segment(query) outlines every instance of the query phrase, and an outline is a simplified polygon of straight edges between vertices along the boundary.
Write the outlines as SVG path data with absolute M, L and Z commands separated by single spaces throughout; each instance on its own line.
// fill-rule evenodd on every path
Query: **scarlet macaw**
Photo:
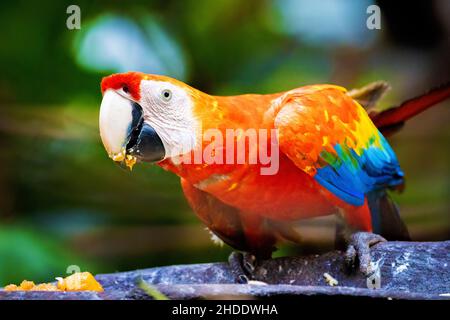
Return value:
M 356 253 L 360 261 L 360 270 L 367 274 L 370 270 L 369 246 L 386 239 L 404 240 L 409 238 L 407 230 L 399 216 L 397 208 L 386 193 L 387 189 L 401 188 L 405 177 L 394 152 L 381 132 L 391 133 L 407 119 L 450 95 L 449 86 L 441 88 L 387 111 L 378 112 L 374 105 L 387 88 L 385 83 L 376 83 L 359 90 L 347 92 L 344 88 L 333 85 L 311 85 L 280 93 L 263 95 L 253 94 L 226 97 L 209 95 L 170 77 L 131 72 L 104 77 L 101 84 L 103 96 L 100 113 L 100 132 L 103 143 L 110 157 L 131 167 L 135 161 L 153 162 L 179 176 L 184 193 L 190 205 L 201 220 L 215 235 L 234 248 L 264 258 L 270 257 L 277 239 L 285 239 L 297 242 L 299 238 L 292 228 L 292 221 L 338 213 L 343 217 L 352 231 L 360 231 L 350 237 L 349 256 L 354 259 Z M 261 175 L 262 164 L 185 163 L 180 160 L 184 155 L 206 150 L 201 137 L 207 129 L 219 129 L 225 137 L 227 129 L 245 129 L 276 129 L 276 141 L 280 151 L 278 172 L 272 175 Z M 213 151 L 225 149 L 226 145 L 221 145 Z M 267 135 L 269 145 L 273 136 Z M 241 138 L 234 135 L 235 142 Z

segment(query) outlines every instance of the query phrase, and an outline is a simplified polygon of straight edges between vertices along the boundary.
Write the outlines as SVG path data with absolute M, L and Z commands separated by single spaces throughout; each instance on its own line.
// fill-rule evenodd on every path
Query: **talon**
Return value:
M 357 232 L 352 234 L 350 240 L 347 250 L 345 254 L 345 261 L 347 266 L 352 270 L 354 270 L 357 261 L 359 265 L 359 271 L 366 276 L 370 275 L 373 271 L 371 267 L 371 263 L 370 248 L 376 244 L 387 241 L 379 235 L 373 233 L 365 232 Z
M 233 274 L 237 282 L 241 284 L 245 284 L 249 283 L 252 279 L 252 275 L 255 270 L 256 257 L 249 253 L 232 252 L 228 259 L 232 274 Z
M 237 280 L 239 284 L 248 284 L 250 281 L 248 277 L 246 275 L 242 274 L 240 275 L 238 275 L 238 280 Z
M 348 245 L 345 255 L 345 263 L 348 270 L 353 270 L 355 267 L 356 262 L 357 254 L 356 250 L 354 246 L 350 244 L 351 245 Z
M 249 253 L 244 253 L 243 256 L 243 265 L 246 271 L 250 274 L 251 274 L 255 271 L 256 265 L 256 257 L 253 255 Z

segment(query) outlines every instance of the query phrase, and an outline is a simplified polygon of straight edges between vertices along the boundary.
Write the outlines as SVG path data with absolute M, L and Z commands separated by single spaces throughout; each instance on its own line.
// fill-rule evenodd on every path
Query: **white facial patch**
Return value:
M 184 154 L 194 149 L 196 140 L 195 134 L 197 122 L 192 114 L 193 102 L 188 93 L 182 88 L 171 83 L 163 81 L 143 80 L 141 83 L 141 99 L 140 103 L 144 112 L 144 121 L 153 127 L 161 139 L 165 148 L 166 158 Z

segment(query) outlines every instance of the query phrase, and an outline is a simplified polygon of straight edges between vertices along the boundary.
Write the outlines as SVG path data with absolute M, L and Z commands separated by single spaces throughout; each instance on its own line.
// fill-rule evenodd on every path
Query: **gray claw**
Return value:
M 243 266 L 248 273 L 252 275 L 256 268 L 256 257 L 253 255 L 249 253 L 244 253 L 243 256 Z
M 252 276 L 255 270 L 256 261 L 256 257 L 249 253 L 242 253 L 233 251 L 229 257 L 229 263 L 231 271 L 235 278 L 238 283 L 242 284 L 246 284 L 252 280 Z
M 365 232 L 357 232 L 352 235 L 347 250 L 345 254 L 345 260 L 347 265 L 350 269 L 354 269 L 356 260 L 359 262 L 359 269 L 365 276 L 369 276 L 373 271 L 371 265 L 371 261 L 370 248 L 376 244 L 387 241 L 379 235 L 373 233 Z

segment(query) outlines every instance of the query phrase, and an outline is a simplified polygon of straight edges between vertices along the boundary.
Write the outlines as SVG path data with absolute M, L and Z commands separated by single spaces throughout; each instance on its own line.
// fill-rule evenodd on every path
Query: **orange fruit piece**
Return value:
M 88 272 L 78 272 L 80 273 L 75 273 L 63 279 L 58 279 L 58 289 L 62 291 L 93 291 L 102 292 L 103 290 L 102 286 L 98 283 L 92 274 Z
M 36 284 L 32 281 L 24 280 L 19 286 L 12 284 L 5 286 L 4 289 L 6 291 L 95 291 L 100 292 L 104 291 L 104 290 L 100 283 L 96 281 L 96 280 L 92 274 L 88 272 L 78 272 L 80 273 L 75 273 L 65 278 L 57 278 L 58 282 L 56 285 L 50 283 L 46 283 Z

